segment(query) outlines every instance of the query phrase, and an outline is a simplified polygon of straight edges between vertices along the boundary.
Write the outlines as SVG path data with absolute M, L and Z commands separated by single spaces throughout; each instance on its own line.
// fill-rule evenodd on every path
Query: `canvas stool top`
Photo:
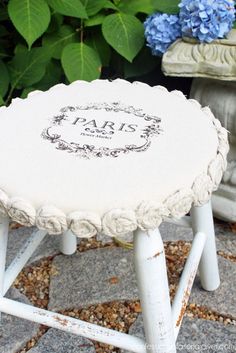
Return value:
M 187 100 L 180 91 L 169 92 L 162 86 L 151 87 L 139 82 L 130 83 L 119 79 L 114 81 L 96 80 L 90 83 L 78 81 L 68 85 L 56 85 L 46 92 L 34 91 L 25 99 L 15 99 L 9 107 L 0 108 L 0 212 L 8 215 L 14 220 L 26 226 L 36 225 L 40 229 L 45 229 L 52 234 L 58 234 L 70 228 L 78 237 L 90 237 L 101 231 L 112 236 L 121 236 L 139 227 L 144 230 L 154 229 L 167 217 L 180 218 L 189 211 L 192 204 L 201 205 L 208 201 L 213 190 L 217 188 L 226 167 L 226 157 L 228 150 L 227 132 L 214 117 L 208 107 L 202 108 L 195 100 Z

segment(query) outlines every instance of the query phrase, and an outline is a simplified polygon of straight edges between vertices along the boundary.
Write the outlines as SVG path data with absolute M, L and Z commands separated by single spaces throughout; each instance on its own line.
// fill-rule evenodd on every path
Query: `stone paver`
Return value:
M 236 255 L 236 234 L 231 232 L 229 226 L 225 224 L 216 223 L 215 227 L 216 235 L 217 249 L 223 251 L 227 253 Z M 7 262 L 7 266 L 25 241 L 32 233 L 36 229 L 33 227 L 22 227 L 15 230 L 10 231 L 9 236 L 8 249 Z M 60 236 L 47 235 L 33 255 L 29 261 L 31 263 L 40 260 L 41 258 L 53 255 L 60 253 L 59 246 L 60 240 Z M 190 241 L 192 240 L 192 233 L 191 229 L 179 226 L 174 225 L 169 223 L 164 223 L 160 225 L 160 230 L 164 241 L 175 241 L 179 240 Z M 100 240 L 104 243 L 108 243 L 112 241 L 112 238 L 101 234 L 98 236 L 98 240 Z M 129 236 L 126 240 L 130 240 Z
M 174 241 L 181 240 L 188 241 L 192 241 L 193 235 L 192 236 L 192 231 L 190 228 L 186 228 L 181 226 L 177 226 L 173 224 L 165 222 L 160 225 L 160 230 L 162 237 L 163 241 Z
M 55 310 L 69 309 L 74 307 L 78 308 L 85 307 L 89 305 L 118 300 L 128 300 L 137 298 L 138 294 L 136 284 L 133 266 L 133 259 L 132 252 L 121 248 L 103 248 L 80 253 L 70 256 L 59 255 L 53 260 L 53 264 L 58 274 L 51 277 L 50 286 L 50 298 L 49 305 L 50 309 Z
M 93 343 L 89 340 L 85 338 L 64 332 L 60 330 L 53 329 L 49 329 L 39 340 L 36 346 L 29 350 L 28 353 L 95 353 L 95 349 Z
M 220 287 L 213 292 L 208 292 L 202 289 L 201 289 L 199 277 L 197 276 L 194 283 L 190 298 L 190 302 L 205 306 L 206 306 L 212 310 L 219 312 L 220 314 L 231 315 L 236 319 L 236 279 L 236 264 L 219 256 L 218 258 L 221 281 Z
M 13 353 L 17 352 L 33 337 L 38 333 L 39 325 L 26 320 L 25 320 L 2 313 L 2 324 L 0 327 L 0 353 Z M 14 288 L 9 291 L 7 296 L 8 298 L 19 301 L 23 303 L 30 304 L 27 298 L 18 291 L 18 290 Z
M 215 230 L 215 231 L 217 238 L 224 241 L 225 240 L 235 241 L 236 237 L 236 233 L 232 232 L 230 225 L 227 223 L 216 221 L 214 224 Z
M 91 250 L 81 254 L 77 254 L 67 257 L 61 255 L 56 257 L 53 263 L 56 268 L 58 275 L 52 277 L 50 287 L 50 305 L 51 310 L 68 309 L 74 307 L 82 307 L 98 303 L 106 302 L 114 300 L 121 300 L 136 299 L 138 294 L 136 286 L 134 270 L 132 259 L 132 251 L 125 250 L 120 248 L 106 248 L 102 249 Z M 221 286 L 214 292 L 207 292 L 201 288 L 199 278 L 197 275 L 193 288 L 190 301 L 197 304 L 206 306 L 213 310 L 225 315 L 229 314 L 236 318 L 236 300 L 235 296 L 236 290 L 236 264 L 219 256 L 219 264 L 221 279 Z M 111 281 L 114 276 L 115 281 Z
M 230 325 L 225 326 L 224 324 L 207 320 L 198 319 L 194 318 L 184 317 L 177 341 L 177 353 L 188 353 L 203 352 L 214 353 L 218 352 L 227 353 L 232 353 L 236 352 L 236 326 Z M 130 328 L 129 333 L 144 339 L 144 334 L 142 317 L 141 314 L 138 318 Z M 132 353 L 122 349 L 121 353 Z
M 236 234 L 231 232 L 229 226 L 221 224 L 215 224 L 216 241 L 216 245 L 217 249 L 231 255 L 236 255 Z M 193 237 L 191 229 L 179 226 L 174 225 L 169 223 L 162 223 L 160 227 L 160 231 L 162 236 L 163 241 L 174 241 L 181 240 L 191 242 Z
M 217 245 L 217 250 L 220 250 L 226 253 L 227 254 L 236 256 L 236 234 L 235 236 L 235 240 L 220 240 L 218 238 L 216 243 Z
M 136 284 L 133 263 L 133 256 L 131 251 L 120 248 L 103 248 L 67 256 L 59 255 L 54 258 L 53 263 L 58 273 L 51 276 L 49 310 L 59 310 L 86 307 L 90 305 L 117 300 L 130 300 L 139 298 Z M 183 323 L 178 340 L 178 352 L 189 353 L 200 351 L 230 353 L 236 353 L 236 327 L 215 322 L 185 317 Z M 221 276 L 221 287 L 214 292 L 207 292 L 201 289 L 199 278 L 196 278 L 191 296 L 190 302 L 205 306 L 214 311 L 236 318 L 236 264 L 219 256 L 219 264 Z M 32 353 L 95 353 L 94 345 L 89 340 L 53 329 L 49 329 L 40 339 L 36 346 L 28 352 Z M 15 353 L 24 346 L 27 341 L 36 335 L 39 327 L 37 324 L 3 314 L 3 326 L 0 332 L 0 353 Z M 236 256 L 236 234 L 232 233 L 228 225 L 217 223 L 215 228 L 217 249 Z M 180 240 L 191 241 L 193 232 L 189 229 L 165 223 L 160 228 L 164 241 L 175 241 Z M 35 262 L 42 258 L 60 253 L 59 248 L 60 236 L 47 236 L 46 237 L 29 262 Z M 23 228 L 10 232 L 9 243 L 8 264 L 27 238 L 36 228 Z M 129 331 L 133 334 L 143 336 L 142 319 L 140 315 Z M 9 293 L 11 298 L 28 303 L 28 299 L 15 289 L 11 289 Z M 100 236 L 103 243 L 109 242 L 110 238 Z
M 37 228 L 31 227 L 22 227 L 18 229 L 9 232 L 8 248 L 7 259 L 7 265 L 9 265 L 12 260 L 21 247 L 27 239 Z M 60 252 L 59 247 L 60 236 L 50 235 L 46 235 L 46 236 L 38 248 L 32 256 L 28 263 L 31 263 L 39 260 L 44 257 L 50 256 L 56 254 Z

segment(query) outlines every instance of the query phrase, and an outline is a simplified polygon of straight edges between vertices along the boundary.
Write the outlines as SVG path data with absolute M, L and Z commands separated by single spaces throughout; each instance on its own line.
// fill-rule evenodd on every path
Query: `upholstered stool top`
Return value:
M 227 132 L 214 117 L 208 108 L 202 108 L 195 100 L 189 100 L 179 91 L 168 92 L 165 88 L 159 86 L 153 87 L 137 82 L 131 84 L 123 80 L 108 81 L 97 80 L 90 83 L 78 81 L 68 85 L 58 85 L 45 92 L 35 91 L 25 99 L 15 99 L 11 105 L 0 109 L 0 209 L 2 213 L 8 213 L 11 218 L 26 226 L 34 225 L 51 233 L 58 234 L 69 228 L 79 236 L 91 236 L 102 230 L 109 235 L 123 235 L 139 227 L 145 230 L 157 227 L 165 217 L 180 217 L 188 212 L 192 204 L 201 205 L 209 199 L 212 191 L 217 188 L 226 165 L 226 156 L 228 149 Z

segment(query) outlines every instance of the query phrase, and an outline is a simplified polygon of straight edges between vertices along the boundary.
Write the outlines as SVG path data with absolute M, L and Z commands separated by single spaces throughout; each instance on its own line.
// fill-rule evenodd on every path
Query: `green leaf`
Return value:
M 86 12 L 89 17 L 94 15 L 96 14 L 103 8 L 106 1 L 107 0 L 81 0 L 82 4 L 85 6 Z
M 49 24 L 50 20 L 50 11 L 48 6 L 45 0 L 10 0 L 8 6 L 8 10 L 10 18 L 18 32 L 23 36 L 27 43 L 29 48 L 31 48 L 32 44 L 45 32 Z
M 8 54 L 3 46 L 0 46 L 0 59 L 3 58 L 5 58 L 9 56 Z
M 94 49 L 98 54 L 101 60 L 102 64 L 102 66 L 108 66 L 110 61 L 111 53 L 110 47 L 105 40 L 101 33 L 97 32 L 90 37 L 92 38 L 87 39 L 85 43 L 86 44 Z
M 61 79 L 63 72 L 62 68 L 59 62 L 55 60 L 51 60 L 47 65 L 45 74 L 41 80 L 33 86 L 37 89 L 45 91 L 56 84 L 61 82 Z
M 3 98 L 4 97 L 8 89 L 9 85 L 9 74 L 7 68 L 5 64 L 1 59 L 0 61 L 0 94 Z
M 63 25 L 59 30 L 57 33 L 46 35 L 43 38 L 42 42 L 44 47 L 48 47 L 51 52 L 52 57 L 58 59 L 60 59 L 63 48 L 68 44 L 77 41 L 77 34 L 73 28 L 68 25 Z
M 14 50 L 14 54 L 16 54 L 22 52 L 27 52 L 28 50 L 28 48 L 24 45 L 20 43 L 16 45 Z
M 34 87 L 28 87 L 26 88 L 22 91 L 22 92 L 20 97 L 23 98 L 27 98 L 28 94 L 31 92 L 35 91 L 37 89 Z
M 142 13 L 149 14 L 153 13 L 154 11 L 154 7 L 152 1 L 153 0 L 141 0 L 143 1 L 137 0 L 121 0 L 118 6 L 119 10 L 125 13 L 129 14 L 134 15 L 140 12 Z
M 107 0 L 81 0 L 81 1 L 85 8 L 88 16 L 92 16 L 99 12 L 103 7 L 106 1 Z
M 9 65 L 10 75 L 10 79 L 13 90 L 15 88 L 22 88 L 30 86 L 35 83 L 41 80 L 45 73 L 46 68 L 46 64 L 47 64 L 50 58 L 47 51 L 43 48 L 33 48 L 32 50 L 25 52 L 20 52 L 16 54 L 12 60 Z
M 40 90 L 45 91 L 49 89 L 51 87 L 60 82 L 61 82 L 62 70 L 61 66 L 55 61 L 51 61 L 47 66 L 45 75 L 44 76 L 41 81 L 40 81 L 32 86 L 26 88 L 22 91 L 21 98 L 26 98 L 29 93 L 35 90 Z
M 180 0 L 152 0 L 152 3 L 155 11 L 157 11 L 170 14 L 175 14 L 179 13 L 179 9 L 178 5 L 180 2 Z
M 158 65 L 160 64 L 160 60 L 159 58 L 152 55 L 149 49 L 149 48 L 144 47 L 137 56 L 132 63 L 125 61 L 124 66 L 124 74 L 125 78 L 136 77 L 142 76 L 142 75 L 146 74 L 151 71 Z
M 0 96 L 0 106 L 6 105 L 5 104 L 5 103 L 1 95 Z
M 103 21 L 106 16 L 105 14 L 101 13 L 97 14 L 95 16 L 91 17 L 87 20 L 86 19 L 84 23 L 85 27 L 89 27 L 96 26 L 102 24 Z
M 85 8 L 81 2 L 82 1 L 76 0 L 47 0 L 49 5 L 56 11 L 63 15 L 68 16 L 80 18 L 88 18 Z
M 106 0 L 103 7 L 109 9 L 118 10 L 117 6 L 110 1 L 108 0 Z
M 77 80 L 82 80 L 91 81 L 100 77 L 101 67 L 101 62 L 99 57 L 96 51 L 92 48 L 83 43 L 73 43 L 66 46 L 63 51 L 62 56 L 62 65 L 65 72 L 66 76 L 70 82 Z
M 51 33 L 55 32 L 59 30 L 61 25 L 63 24 L 63 19 L 64 19 L 63 15 L 62 15 L 58 13 L 55 13 L 51 15 L 51 20 L 48 28 L 46 32 L 47 33 Z
M 104 37 L 109 44 L 121 55 L 131 62 L 143 46 L 144 42 L 144 28 L 142 23 L 135 16 L 119 13 L 113 14 L 107 16 L 103 22 L 102 26 L 102 30 Z

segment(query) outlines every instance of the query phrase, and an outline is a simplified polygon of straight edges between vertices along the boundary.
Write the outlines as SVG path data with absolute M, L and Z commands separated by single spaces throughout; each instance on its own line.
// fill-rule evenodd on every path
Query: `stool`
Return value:
M 138 353 L 176 353 L 175 343 L 197 270 L 199 265 L 202 288 L 212 292 L 220 285 L 210 199 L 212 191 L 216 190 L 226 166 L 226 157 L 228 150 L 227 132 L 207 107 L 203 109 L 195 100 L 187 100 L 183 94 L 177 91 L 169 92 L 162 86 L 153 87 L 137 82 L 96 80 L 90 83 L 78 81 L 68 85 L 58 85 L 45 92 L 35 91 L 25 99 L 15 99 L 9 107 L 0 109 L 0 310 L 2 312 Z M 143 316 L 146 342 L 139 338 L 5 298 L 5 294 L 30 257 L 47 233 L 61 236 L 61 251 L 68 255 L 76 252 L 76 239 L 93 237 L 99 232 L 120 238 L 130 232 L 134 232 L 134 259 Z M 158 228 L 163 220 L 192 227 L 194 235 L 191 250 L 181 277 L 177 292 L 171 308 L 163 242 Z M 5 271 L 9 218 L 25 226 L 34 226 L 38 227 Z

